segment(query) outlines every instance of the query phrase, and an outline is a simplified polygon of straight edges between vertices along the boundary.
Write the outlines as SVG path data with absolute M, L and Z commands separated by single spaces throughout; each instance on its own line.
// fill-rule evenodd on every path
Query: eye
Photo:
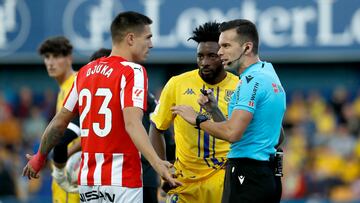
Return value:
M 218 58 L 218 55 L 216 54 L 210 54 L 209 57 L 211 60 L 214 60 Z
M 204 56 L 203 55 L 199 55 L 197 56 L 198 60 L 203 60 L 204 58 Z

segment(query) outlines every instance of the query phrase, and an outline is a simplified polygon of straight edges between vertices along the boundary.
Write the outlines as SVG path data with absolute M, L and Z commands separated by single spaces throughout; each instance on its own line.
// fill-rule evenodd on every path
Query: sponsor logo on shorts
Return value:
M 116 195 L 115 194 L 111 194 L 106 192 L 97 191 L 93 190 L 85 193 L 80 193 L 80 201 L 83 202 L 88 202 L 92 200 L 96 200 L 101 199 L 107 202 L 114 202 L 115 200 Z

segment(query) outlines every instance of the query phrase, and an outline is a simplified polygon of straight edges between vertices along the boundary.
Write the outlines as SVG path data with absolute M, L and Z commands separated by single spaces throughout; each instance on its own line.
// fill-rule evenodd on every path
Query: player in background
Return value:
M 171 107 L 177 105 L 190 105 L 198 112 L 204 113 L 204 110 L 197 102 L 198 97 L 201 93 L 200 89 L 214 89 L 216 100 L 222 112 L 227 115 L 227 106 L 230 96 L 235 89 L 239 78 L 231 73 L 225 71 L 220 59 L 217 53 L 219 49 L 218 41 L 220 33 L 219 30 L 219 24 L 215 22 L 208 22 L 197 27 L 193 32 L 193 36 L 188 38 L 198 43 L 197 50 L 197 61 L 198 69 L 187 72 L 171 78 L 167 83 L 161 93 L 158 106 L 151 117 L 153 124 L 150 129 L 150 137 L 154 147 L 161 158 L 166 159 L 165 151 L 164 138 L 162 132 L 168 129 L 173 122 L 174 126 L 174 135 L 176 147 L 175 174 L 178 180 L 182 182 L 183 186 L 171 189 L 169 192 L 168 202 L 220 202 L 222 195 L 225 170 L 226 156 L 229 150 L 229 143 L 212 137 L 208 132 L 195 128 L 178 116 L 175 117 L 171 111 Z
M 39 54 L 43 57 L 44 63 L 49 76 L 55 79 L 59 86 L 60 90 L 57 97 L 56 113 L 61 109 L 66 96 L 70 90 L 74 81 L 76 74 L 72 67 L 72 51 L 73 47 L 69 40 L 62 36 L 55 36 L 47 39 L 41 44 L 38 50 Z M 66 180 L 64 169 L 68 155 L 68 144 L 80 135 L 79 118 L 77 117 L 70 122 L 65 131 L 63 136 L 58 144 L 54 148 L 53 153 L 52 178 L 53 176 L 52 187 L 52 196 L 53 202 L 79 202 L 79 196 L 77 193 L 78 190 L 76 186 L 70 185 Z
M 79 183 L 80 201 L 93 202 L 143 202 L 142 190 L 140 152 L 146 157 L 157 172 L 174 186 L 182 185 L 179 181 L 173 179 L 169 171 L 172 166 L 169 162 L 161 160 L 157 155 L 152 146 L 142 123 L 143 110 L 146 110 L 147 76 L 145 68 L 137 63 L 145 61 L 152 44 L 151 40 L 152 34 L 150 29 L 151 19 L 139 13 L 129 11 L 118 14 L 111 24 L 112 50 L 110 57 L 103 57 L 84 66 L 78 73 L 73 86 L 61 110 L 53 119 L 43 134 L 39 150 L 37 154 L 33 156 L 26 154 L 29 161 L 23 171 L 23 175 L 29 178 L 39 178 L 38 172 L 44 164 L 47 154 L 61 138 L 62 134 L 70 120 L 78 114 L 80 115 L 82 159 L 79 177 Z

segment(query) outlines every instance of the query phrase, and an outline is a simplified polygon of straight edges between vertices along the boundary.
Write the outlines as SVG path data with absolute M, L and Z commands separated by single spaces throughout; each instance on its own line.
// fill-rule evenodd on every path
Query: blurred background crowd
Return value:
M 336 201 L 354 201 L 360 199 L 360 89 L 353 88 L 349 89 L 341 85 L 332 84 L 326 91 L 322 89 L 304 89 L 300 87 L 291 87 L 287 94 L 287 110 L 284 122 L 284 127 L 286 134 L 286 139 L 283 147 L 285 152 L 284 159 L 283 200 L 320 199 L 328 199 Z M 1 74 L 14 77 L 18 75 L 26 77 L 26 72 L 35 72 L 38 78 L 17 81 L 19 88 L 6 87 L 0 93 L 0 197 L 8 195 L 12 196 L 19 200 L 27 200 L 34 196 L 50 196 L 50 170 L 43 170 L 40 181 L 29 181 L 20 175 L 25 162 L 25 153 L 32 153 L 37 149 L 42 133 L 54 114 L 57 88 L 51 78 L 47 78 L 45 67 L 38 66 L 34 71 L 28 70 L 24 72 L 17 69 L 0 71 Z M 148 70 L 150 77 L 149 82 L 157 80 L 158 71 L 150 66 Z M 170 76 L 186 70 L 178 68 L 174 70 L 167 68 Z M 162 85 L 151 89 L 159 97 Z M 35 87 L 30 85 L 40 79 L 45 84 Z M 285 81 L 291 79 L 291 74 L 283 74 Z M 282 68 L 278 70 L 281 78 L 284 70 L 289 70 Z M 283 82 L 285 89 L 288 85 Z

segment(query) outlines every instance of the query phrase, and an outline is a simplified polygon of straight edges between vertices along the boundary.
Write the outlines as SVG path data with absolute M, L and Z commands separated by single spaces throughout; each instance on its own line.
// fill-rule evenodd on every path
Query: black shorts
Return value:
M 276 203 L 280 202 L 279 194 L 279 184 L 274 174 L 274 169 L 272 165 L 269 161 L 258 161 L 253 159 L 243 158 L 238 158 L 234 159 L 229 159 L 226 168 L 226 170 L 223 195 L 222 199 L 222 203 L 231 203 L 235 202 L 248 203 L 259 203 L 263 202 L 272 203 Z

